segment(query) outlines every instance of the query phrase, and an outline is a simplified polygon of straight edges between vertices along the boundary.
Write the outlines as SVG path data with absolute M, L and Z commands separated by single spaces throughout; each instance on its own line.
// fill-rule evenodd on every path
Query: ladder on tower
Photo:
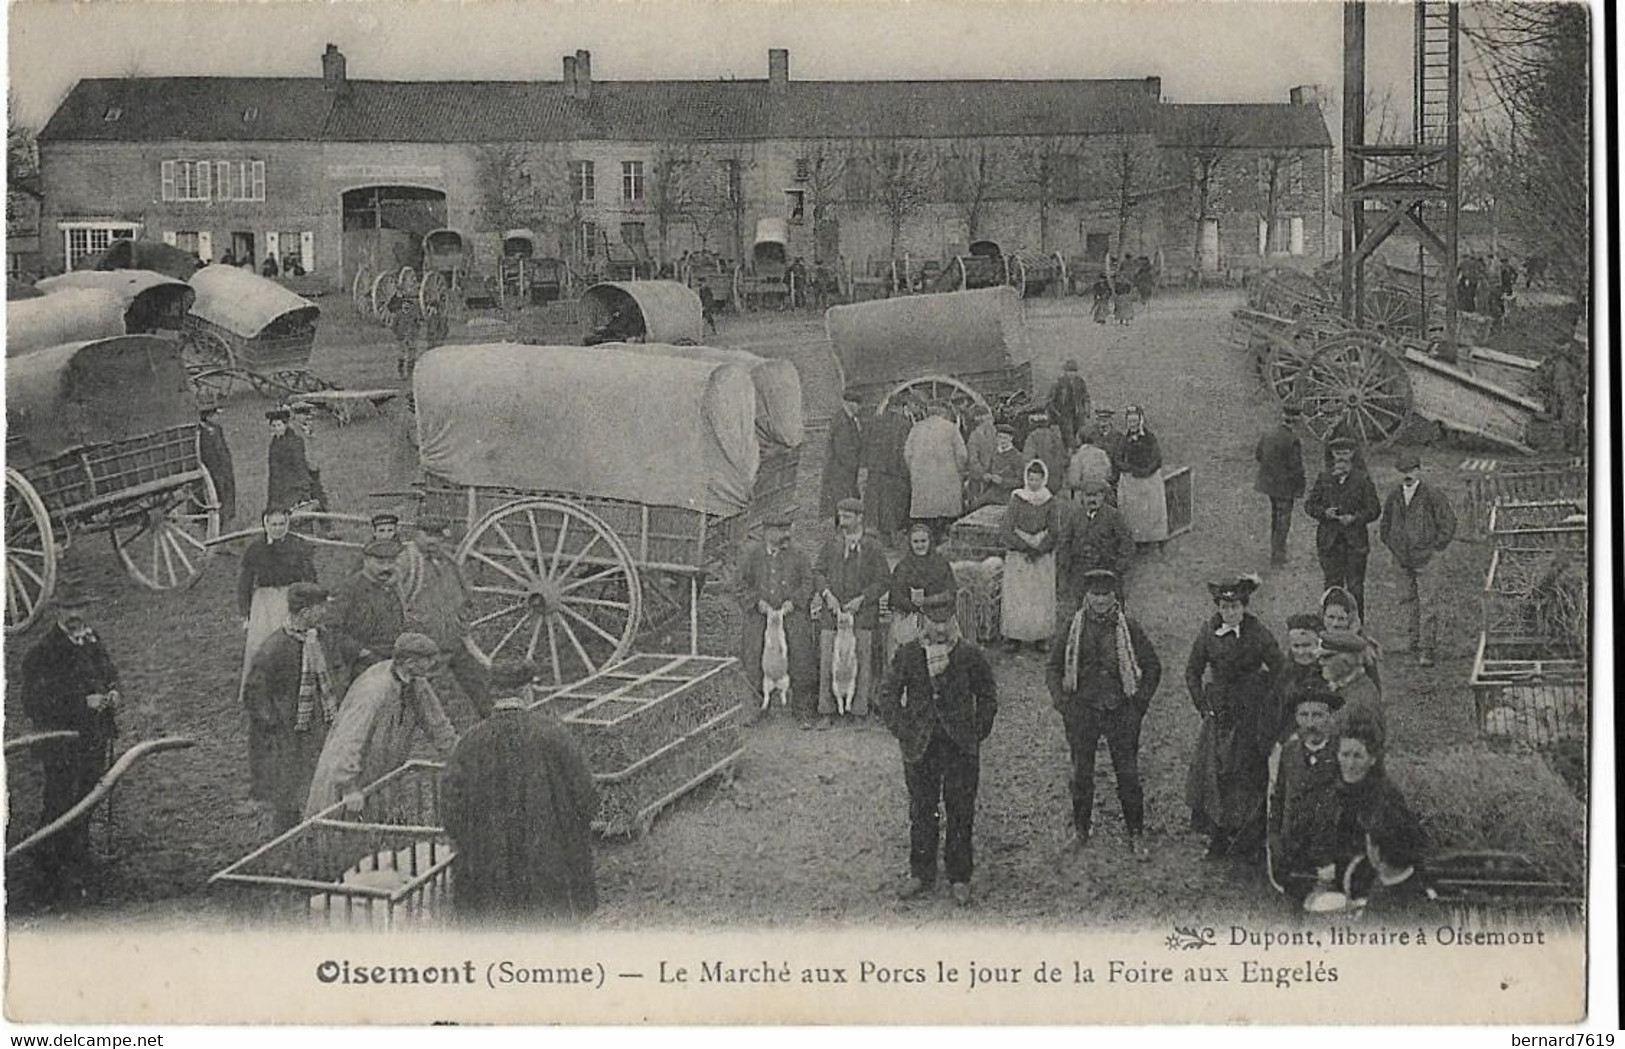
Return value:
M 1413 119 L 1413 142 L 1418 151 L 1451 155 L 1459 148 L 1454 125 L 1460 42 L 1456 6 L 1451 0 L 1417 0 L 1415 7 L 1415 45 Z M 1429 329 L 1445 327 L 1446 297 L 1454 293 L 1455 274 L 1446 272 L 1446 260 L 1419 246 L 1418 255 L 1422 301 L 1428 304 Z M 1447 200 L 1416 205 L 1424 222 L 1454 242 L 1458 196 L 1453 188 Z M 1452 169 L 1448 181 L 1454 182 L 1454 164 L 1447 159 Z

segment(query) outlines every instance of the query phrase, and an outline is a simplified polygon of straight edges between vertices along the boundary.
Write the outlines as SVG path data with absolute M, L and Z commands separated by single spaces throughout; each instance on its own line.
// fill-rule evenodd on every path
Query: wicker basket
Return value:
M 1584 660 L 1576 658 L 1549 658 L 1542 646 L 1514 641 L 1497 642 L 1482 634 L 1470 681 L 1474 696 L 1476 719 L 1482 736 L 1493 742 L 1514 742 L 1544 748 L 1565 740 L 1587 740 L 1589 721 L 1589 694 Z

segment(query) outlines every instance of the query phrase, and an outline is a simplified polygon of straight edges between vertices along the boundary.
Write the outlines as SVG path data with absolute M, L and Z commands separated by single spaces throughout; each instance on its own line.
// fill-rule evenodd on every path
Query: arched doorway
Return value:
M 364 263 L 375 273 L 407 266 L 421 268 L 422 239 L 429 231 L 447 226 L 446 196 L 443 191 L 413 186 L 369 186 L 348 190 L 342 194 L 342 243 L 344 286 L 348 287 L 359 265 Z

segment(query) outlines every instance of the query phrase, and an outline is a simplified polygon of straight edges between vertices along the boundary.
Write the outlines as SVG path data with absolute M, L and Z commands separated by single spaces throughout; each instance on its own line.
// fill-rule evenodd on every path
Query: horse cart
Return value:
M 640 639 L 647 648 L 683 627 L 689 652 L 700 649 L 699 599 L 706 578 L 725 569 L 737 547 L 764 513 L 788 509 L 795 487 L 762 472 L 757 386 L 749 370 L 734 363 L 630 353 L 618 347 L 440 346 L 422 357 L 414 376 L 417 441 L 424 482 L 424 508 L 463 522 L 465 533 L 456 553 L 471 585 L 470 648 L 480 659 L 525 658 L 537 662 L 544 681 L 563 687 L 626 657 Z
M 313 376 L 309 369 L 320 311 L 317 306 L 273 281 L 237 267 L 212 265 L 198 271 L 190 281 L 197 297 L 182 330 L 181 343 L 187 370 L 198 390 L 224 399 L 240 384 L 247 384 L 266 397 L 281 397 L 333 389 L 333 385 Z
M 559 300 L 563 295 L 567 277 L 567 271 L 562 260 L 538 256 L 537 235 L 527 228 L 504 231 L 497 284 L 498 302 L 504 310 Z
M 789 229 L 787 221 L 781 218 L 765 218 L 758 221 L 748 270 L 735 270 L 735 300 L 747 308 L 782 308 L 793 300 L 795 290 L 788 257 Z
M 60 562 L 75 535 L 97 531 L 107 533 L 127 573 L 144 587 L 159 591 L 185 590 L 197 581 L 209 562 L 209 541 L 219 535 L 219 508 L 215 485 L 199 458 L 197 403 L 176 343 L 153 336 L 114 336 L 41 349 L 7 359 L 6 634 L 23 631 L 39 619 L 53 594 Z
M 826 330 L 842 385 L 857 388 L 867 408 L 882 409 L 900 397 L 918 411 L 939 405 L 949 408 L 967 430 L 974 409 L 983 408 L 997 413 L 1005 406 L 1030 401 L 1033 395 L 1032 360 L 1019 296 L 1013 288 L 1003 287 L 885 300 L 831 307 L 825 314 Z
M 695 345 L 702 340 L 704 332 L 703 308 L 699 295 L 683 284 L 672 281 L 598 282 L 587 289 L 580 300 L 579 321 L 583 344 L 642 342 Z
M 119 300 L 123 309 L 124 332 L 128 334 L 151 334 L 163 331 L 181 331 L 197 294 L 189 282 L 156 272 L 140 270 L 96 271 L 87 269 L 40 280 L 36 285 L 49 296 L 68 290 L 95 290 L 107 292 Z
M 390 304 L 398 294 L 415 302 L 423 317 L 443 316 L 452 321 L 460 320 L 465 310 L 465 295 L 470 282 L 471 264 L 471 247 L 462 233 L 454 229 L 440 228 L 425 234 L 421 241 L 417 267 L 409 264 L 375 273 L 367 262 L 360 263 L 352 284 L 352 295 L 360 313 L 386 325 L 390 319 Z

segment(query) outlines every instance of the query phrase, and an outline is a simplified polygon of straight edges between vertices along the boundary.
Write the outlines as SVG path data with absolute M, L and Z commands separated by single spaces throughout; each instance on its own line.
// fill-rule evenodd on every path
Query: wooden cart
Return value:
M 461 319 L 465 310 L 465 295 L 471 280 L 471 248 L 463 234 L 455 229 L 442 228 L 429 231 L 420 241 L 417 266 L 409 264 L 376 272 L 365 262 L 361 263 L 353 280 L 352 293 L 359 311 L 382 324 L 390 323 L 390 304 L 399 293 L 415 301 L 423 317 L 444 316 L 454 322 Z
M 120 336 L 47 348 L 7 359 L 6 634 L 22 631 L 38 620 L 52 596 L 60 560 L 76 535 L 105 531 L 130 577 L 152 590 L 184 590 L 196 582 L 209 562 L 209 541 L 219 534 L 219 508 L 215 485 L 199 459 L 197 403 L 175 342 L 152 336 Z
M 701 300 L 693 290 L 681 283 L 673 281 L 598 282 L 587 289 L 581 297 L 578 321 L 583 344 L 639 342 L 696 345 L 703 340 L 704 324 Z
M 699 597 L 706 578 L 723 569 L 763 513 L 788 509 L 795 489 L 762 472 L 755 385 L 748 370 L 735 364 L 648 356 L 607 348 L 500 345 L 439 347 L 422 357 L 413 379 L 419 456 L 425 477 L 425 510 L 462 520 L 466 530 L 456 554 L 472 586 L 471 648 L 479 658 L 520 657 L 535 660 L 555 686 L 579 680 L 628 655 L 639 638 L 651 646 L 669 628 L 685 627 L 689 652 L 699 651 Z
M 334 384 L 315 377 L 309 369 L 321 309 L 274 281 L 235 266 L 211 265 L 200 270 L 190 279 L 197 296 L 184 326 L 181 343 L 188 372 L 199 391 L 223 399 L 245 384 L 265 396 L 280 397 L 335 389 Z
M 789 223 L 783 218 L 765 218 L 758 221 L 748 270 L 741 268 L 735 270 L 734 299 L 744 308 L 783 308 L 794 296 L 788 257 Z

